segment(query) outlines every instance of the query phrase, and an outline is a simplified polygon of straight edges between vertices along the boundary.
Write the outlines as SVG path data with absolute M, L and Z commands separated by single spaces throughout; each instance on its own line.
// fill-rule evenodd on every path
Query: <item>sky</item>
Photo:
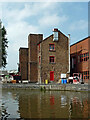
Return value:
M 69 33 L 71 36 L 70 40 L 70 44 L 72 44 L 87 37 L 88 37 L 88 2 L 1 2 L 0 5 L 0 14 L 1 20 L 7 31 L 7 37 L 9 42 L 8 45 L 9 46 L 7 50 L 8 55 L 7 60 L 8 65 L 7 63 L 6 69 L 9 70 L 17 69 L 18 67 L 17 63 L 19 63 L 19 48 L 22 47 L 28 47 L 28 36 L 30 33 L 43 34 L 43 38 L 45 38 L 54 33 L 52 33 L 53 28 L 57 28 L 67 36 L 68 36 Z

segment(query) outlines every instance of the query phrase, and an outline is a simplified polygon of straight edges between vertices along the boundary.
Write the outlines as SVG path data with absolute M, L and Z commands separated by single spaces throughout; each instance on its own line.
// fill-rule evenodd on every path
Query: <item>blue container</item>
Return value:
M 61 83 L 64 84 L 64 80 L 62 78 Z
M 67 82 L 67 79 L 64 79 L 64 84 L 68 83 Z

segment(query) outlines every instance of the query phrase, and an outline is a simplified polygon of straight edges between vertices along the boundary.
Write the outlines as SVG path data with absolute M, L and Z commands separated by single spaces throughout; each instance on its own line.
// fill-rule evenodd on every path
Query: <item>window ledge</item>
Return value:
M 57 64 L 55 63 L 50 63 L 49 61 L 49 64 Z
M 51 52 L 56 52 L 56 50 L 48 50 Z

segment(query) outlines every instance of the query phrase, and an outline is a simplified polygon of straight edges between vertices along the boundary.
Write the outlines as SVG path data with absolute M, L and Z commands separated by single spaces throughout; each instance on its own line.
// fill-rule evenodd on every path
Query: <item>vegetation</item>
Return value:
M 0 69 L 1 67 L 5 68 L 7 63 L 6 58 L 7 60 L 7 54 L 8 42 L 6 36 L 7 35 L 6 30 L 4 26 L 2 26 L 2 22 L 0 20 Z

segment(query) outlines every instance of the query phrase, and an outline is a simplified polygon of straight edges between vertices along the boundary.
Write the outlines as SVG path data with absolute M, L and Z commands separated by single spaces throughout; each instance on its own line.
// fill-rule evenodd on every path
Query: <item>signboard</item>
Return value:
M 61 76 L 61 78 L 66 78 L 66 74 L 62 73 Z

